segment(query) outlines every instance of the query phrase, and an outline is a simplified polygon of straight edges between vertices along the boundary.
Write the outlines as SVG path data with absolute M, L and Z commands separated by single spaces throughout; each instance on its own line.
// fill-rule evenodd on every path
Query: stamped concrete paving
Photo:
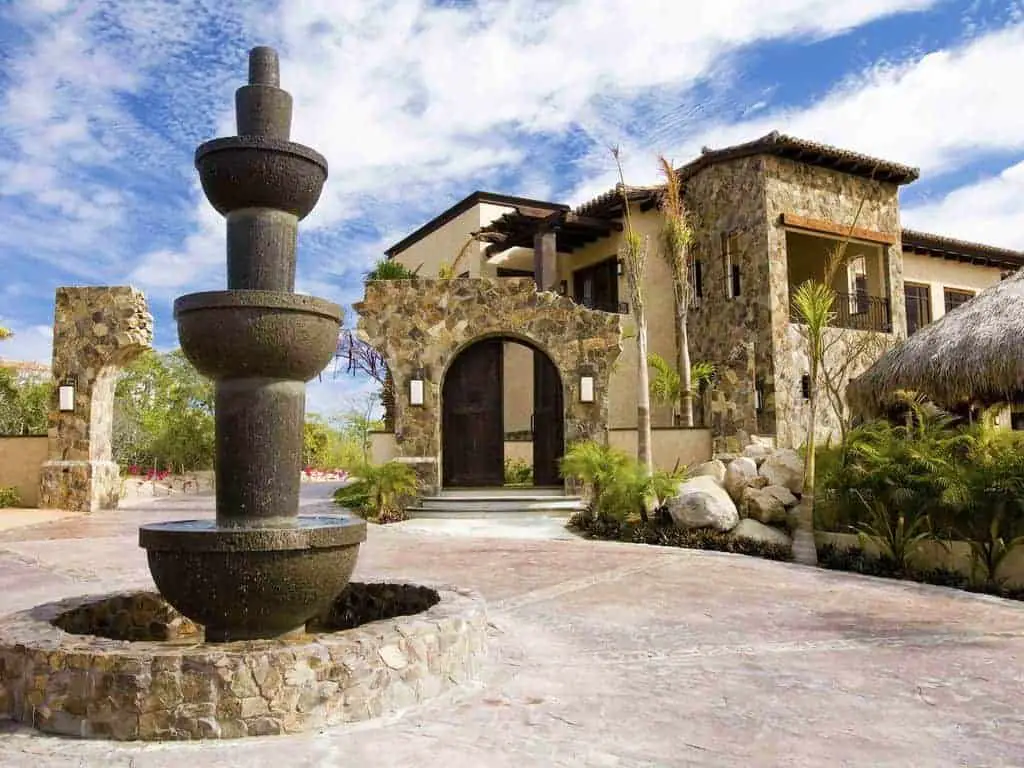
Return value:
M 539 540 L 505 527 L 502 538 L 441 535 L 427 527 L 373 527 L 358 566 L 357 578 L 427 579 L 472 587 L 488 598 L 493 626 L 490 661 L 481 684 L 395 717 L 310 735 L 195 744 L 118 744 L 46 738 L 9 723 L 0 725 L 0 766 L 91 766 L 387 766 L 500 768 L 510 766 L 1024 766 L 1024 605 L 928 587 L 875 580 L 730 555 L 569 540 Z M 6 613 L 61 596 L 150 584 L 143 552 L 136 547 L 135 528 L 141 521 L 191 516 L 209 498 L 139 502 L 129 510 L 72 518 L 0 533 L 0 612 Z M 303 491 L 313 504 L 324 489 Z

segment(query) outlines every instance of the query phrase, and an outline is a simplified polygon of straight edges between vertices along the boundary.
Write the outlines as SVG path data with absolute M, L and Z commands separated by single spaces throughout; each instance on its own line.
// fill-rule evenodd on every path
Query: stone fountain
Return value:
M 182 614 L 204 626 L 207 642 L 278 637 L 301 629 L 308 620 L 324 611 L 349 582 L 367 524 L 350 516 L 298 516 L 306 384 L 328 364 L 336 348 L 342 310 L 333 302 L 294 293 L 298 223 L 315 207 L 327 176 L 327 161 L 313 149 L 290 141 L 292 95 L 279 87 L 279 62 L 275 50 L 257 46 L 249 55 L 249 83 L 236 91 L 237 136 L 215 139 L 197 147 L 195 162 L 207 199 L 227 220 L 227 289 L 180 296 L 173 305 L 183 352 L 201 373 L 215 381 L 216 477 L 216 519 L 153 524 L 140 527 L 140 545 L 147 550 L 150 571 L 162 596 Z
M 280 86 L 276 52 L 260 47 L 250 52 L 249 83 L 236 92 L 238 136 L 213 140 L 197 148 L 196 163 L 208 200 L 227 220 L 228 290 L 185 295 L 174 303 L 182 349 L 197 369 L 216 383 L 216 519 L 144 525 L 138 535 L 160 595 L 147 586 L 122 592 L 66 597 L 0 618 L 0 715 L 46 732 L 87 738 L 163 740 L 229 738 L 302 732 L 397 712 L 477 677 L 486 652 L 487 610 L 477 594 L 449 585 L 349 582 L 367 524 L 345 515 L 298 515 L 306 382 L 326 365 L 334 352 L 342 310 L 334 303 L 294 293 L 297 224 L 316 204 L 328 171 L 321 155 L 289 140 L 292 99 Z

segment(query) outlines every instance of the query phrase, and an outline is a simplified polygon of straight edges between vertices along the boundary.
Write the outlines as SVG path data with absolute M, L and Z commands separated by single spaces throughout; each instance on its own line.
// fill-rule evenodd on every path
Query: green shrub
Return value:
M 16 488 L 5 486 L 0 486 L 0 508 L 9 507 L 17 507 L 21 505 L 21 500 L 20 495 Z
M 646 523 L 648 517 L 647 509 L 652 506 L 660 506 L 686 476 L 686 469 L 669 471 L 658 470 L 650 475 L 639 461 L 621 451 L 593 441 L 582 441 L 571 446 L 561 461 L 560 468 L 563 477 L 575 479 L 583 483 L 588 499 L 590 516 L 604 521 L 610 526 L 614 521 L 622 525 L 635 516 Z
M 504 484 L 508 486 L 528 486 L 533 484 L 533 467 L 528 463 L 519 459 L 506 459 L 504 462 Z
M 381 465 L 366 464 L 358 469 L 352 482 L 336 490 L 333 496 L 335 503 L 348 508 L 368 520 L 381 523 L 394 522 L 406 519 L 405 508 L 418 492 L 418 481 L 414 471 L 408 464 L 392 461 Z

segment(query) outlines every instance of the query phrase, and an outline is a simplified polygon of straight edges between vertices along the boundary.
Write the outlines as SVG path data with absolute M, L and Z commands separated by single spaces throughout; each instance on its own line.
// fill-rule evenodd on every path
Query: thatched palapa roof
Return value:
M 909 390 L 925 395 L 940 405 L 950 407 L 971 402 L 991 404 L 1024 400 L 1024 270 L 1021 270 L 919 330 L 898 346 L 886 353 L 862 375 L 851 382 L 847 390 L 847 399 L 853 411 L 869 416 L 881 413 L 898 390 Z

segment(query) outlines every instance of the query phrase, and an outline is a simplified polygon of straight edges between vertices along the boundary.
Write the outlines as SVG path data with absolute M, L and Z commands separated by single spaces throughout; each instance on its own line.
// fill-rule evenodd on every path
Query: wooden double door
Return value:
M 442 483 L 444 487 L 496 487 L 504 484 L 504 341 L 499 338 L 481 341 L 463 351 L 450 366 L 442 388 Z M 556 367 L 544 353 L 533 350 L 533 470 L 535 486 L 559 486 L 563 482 L 558 473 L 558 463 L 564 452 L 564 414 L 561 379 Z

